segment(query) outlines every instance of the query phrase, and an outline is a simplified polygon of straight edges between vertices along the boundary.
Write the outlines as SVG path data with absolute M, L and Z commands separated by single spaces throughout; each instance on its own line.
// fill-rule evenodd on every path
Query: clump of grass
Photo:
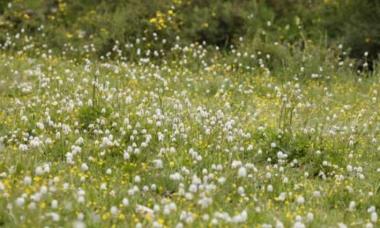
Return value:
M 337 138 L 321 140 L 318 135 L 312 134 L 307 134 L 300 132 L 283 132 L 272 129 L 266 129 L 265 131 L 256 133 L 254 137 L 264 149 L 261 154 L 257 156 L 257 160 L 262 163 L 279 164 L 284 164 L 297 169 L 307 172 L 310 177 L 318 177 L 325 178 L 334 176 L 340 168 L 344 167 L 347 154 L 344 152 L 347 147 L 345 143 L 338 136 Z
M 104 109 L 101 106 L 97 105 L 94 106 L 90 105 L 84 105 L 79 109 L 78 116 L 78 120 L 82 128 L 88 130 L 90 126 L 91 125 L 96 124 L 96 121 L 103 116 L 105 116 L 109 115 L 109 111 L 106 110 L 104 113 Z

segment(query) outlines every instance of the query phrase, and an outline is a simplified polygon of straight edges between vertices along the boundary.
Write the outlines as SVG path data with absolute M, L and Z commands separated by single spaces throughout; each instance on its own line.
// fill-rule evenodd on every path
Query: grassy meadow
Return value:
M 62 49 L 42 45 L 25 31 L 15 34 L 9 33 L 0 49 L 0 226 L 9 227 L 231 227 L 295 228 L 312 227 L 377 227 L 380 223 L 378 216 L 380 205 L 380 75 L 374 61 L 370 71 L 366 61 L 359 70 L 356 60 L 348 56 L 348 51 L 343 45 L 327 46 L 306 40 L 302 45 L 256 39 L 247 41 L 242 37 L 227 50 L 200 42 L 187 43 L 176 37 L 171 48 L 143 49 L 165 41 L 156 34 L 153 42 L 138 38 L 123 47 L 116 42 L 107 53 L 96 59 L 97 45 L 71 46 L 69 41 Z M 364 61 L 370 55 L 366 52 L 362 54 Z

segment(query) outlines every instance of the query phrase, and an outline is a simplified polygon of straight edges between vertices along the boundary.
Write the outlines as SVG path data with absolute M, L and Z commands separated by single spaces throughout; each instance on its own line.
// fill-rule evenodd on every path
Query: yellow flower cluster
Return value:
M 159 30 L 161 30 L 167 27 L 166 20 L 165 21 L 165 16 L 162 12 L 158 11 L 157 10 L 155 17 L 152 18 L 148 21 L 153 25 Z
M 152 25 L 154 25 L 156 29 L 161 30 L 167 28 L 170 23 L 173 22 L 173 17 L 175 16 L 175 12 L 171 9 L 170 9 L 165 12 L 167 13 L 160 12 L 162 11 L 157 11 L 154 17 L 150 18 L 149 21 Z M 180 1 L 176 0 L 178 1 L 173 1 L 174 4 L 178 5 L 182 4 L 182 1 Z

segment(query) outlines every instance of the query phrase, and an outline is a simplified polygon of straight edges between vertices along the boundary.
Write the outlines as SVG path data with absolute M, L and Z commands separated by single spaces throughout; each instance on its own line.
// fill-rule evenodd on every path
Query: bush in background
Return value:
M 34 41 L 42 47 L 45 43 L 54 50 L 61 51 L 68 48 L 74 50 L 86 46 L 87 51 L 84 55 L 109 56 L 114 49 L 122 50 L 128 56 L 133 59 L 136 49 L 156 51 L 169 49 L 179 42 L 187 44 L 197 42 L 220 47 L 228 51 L 231 47 L 239 44 L 238 39 L 243 36 L 248 43 L 254 40 L 270 45 L 274 42 L 279 42 L 292 45 L 297 45 L 302 49 L 306 42 L 311 42 L 322 47 L 333 46 L 343 42 L 345 48 L 351 48 L 350 56 L 356 58 L 362 58 L 365 51 L 370 54 L 366 58 L 375 59 L 380 50 L 380 2 L 375 0 L 326 0 L 322 1 L 300 0 L 285 0 L 281 1 L 269 0 L 227 0 L 223 1 L 215 0 L 163 0 L 157 1 L 143 0 L 5 0 L 0 2 L 0 43 L 5 43 L 10 36 L 14 36 L 21 31 L 33 37 Z M 23 40 L 12 45 L 16 50 L 19 44 L 22 48 Z M 176 36 L 181 36 L 180 42 Z

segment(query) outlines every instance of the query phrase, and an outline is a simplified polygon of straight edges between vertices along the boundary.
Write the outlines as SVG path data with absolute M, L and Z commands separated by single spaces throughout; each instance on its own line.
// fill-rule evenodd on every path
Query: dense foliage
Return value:
M 177 35 L 185 43 L 200 42 L 205 42 L 209 45 L 216 45 L 224 49 L 229 49 L 231 45 L 235 45 L 240 37 L 245 37 L 247 41 L 259 38 L 262 42 L 284 42 L 293 44 L 302 41 L 311 40 L 322 48 L 342 43 L 345 48 L 351 49 L 351 57 L 362 58 L 364 53 L 368 52 L 371 59 L 376 58 L 379 52 L 380 38 L 379 16 L 380 12 L 380 3 L 375 0 L 365 0 L 361 1 L 349 0 L 302 1 L 296 0 L 275 1 L 271 0 L 231 0 L 227 1 L 207 0 L 164 0 L 160 1 L 140 0 L 117 0 L 113 1 L 99 0 L 94 1 L 60 0 L 7 0 L 0 3 L 0 43 L 6 42 L 8 34 L 14 35 L 22 31 L 32 36 L 42 44 L 47 44 L 51 47 L 62 50 L 65 44 L 69 43 L 77 48 L 84 45 L 93 44 L 97 49 L 96 54 L 100 56 L 105 55 L 116 45 L 124 47 L 134 42 L 136 38 L 144 38 L 149 48 L 159 49 L 172 47 Z M 157 37 L 165 39 L 165 43 L 155 42 Z

